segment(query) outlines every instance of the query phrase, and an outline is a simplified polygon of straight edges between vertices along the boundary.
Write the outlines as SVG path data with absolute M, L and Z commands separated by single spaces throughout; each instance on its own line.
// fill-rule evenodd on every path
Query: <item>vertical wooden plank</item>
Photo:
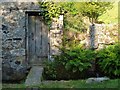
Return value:
M 27 27 L 28 31 L 28 34 L 27 32 L 28 38 L 28 43 L 27 41 L 28 47 L 27 45 L 28 49 L 28 61 L 30 65 L 30 55 L 31 57 L 30 48 L 30 31 L 31 33 L 30 28 L 30 23 L 31 25 L 30 21 L 31 23 L 30 16 L 28 16 L 28 22 L 27 23 L 28 27 L 27 25 L 28 29 Z
M 29 56 L 30 62 L 34 62 L 35 58 L 35 16 L 29 16 L 29 23 L 28 21 L 29 29 L 29 34 L 28 32 L 29 36 L 29 43 L 28 41 L 29 49 Z
M 36 55 L 38 60 L 40 60 L 41 52 L 42 45 L 41 44 L 41 33 L 42 35 L 41 30 L 42 26 L 41 25 L 41 20 L 39 16 L 36 16 Z
M 48 53 L 48 35 L 47 37 L 48 33 L 47 29 L 44 23 L 42 21 L 42 56 L 45 56 L 46 57 Z
M 32 17 L 31 19 L 32 19 L 31 29 L 32 31 L 31 31 L 31 47 L 30 48 L 31 48 L 31 52 L 32 53 L 31 56 L 32 56 L 32 60 L 34 62 L 36 55 L 35 51 L 36 49 L 35 49 L 35 44 L 37 43 L 35 42 L 35 37 L 36 35 L 35 36 L 36 28 L 35 28 L 35 24 L 37 23 L 35 22 L 36 17 L 35 16 L 31 16 Z M 33 55 L 33 56 L 32 55 Z

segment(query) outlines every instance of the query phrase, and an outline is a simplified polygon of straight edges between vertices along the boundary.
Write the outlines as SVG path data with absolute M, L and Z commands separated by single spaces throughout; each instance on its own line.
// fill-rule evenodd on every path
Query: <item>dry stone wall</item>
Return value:
M 25 47 L 25 35 L 26 29 L 25 22 L 26 18 L 25 15 L 25 11 L 30 10 L 34 11 L 35 10 L 40 10 L 40 8 L 37 2 L 22 2 L 18 1 L 20 2 L 1 2 L 0 5 L 0 14 L 1 14 L 0 18 L 2 21 L 1 26 L 2 42 L 2 52 L 1 50 L 3 60 L 17 60 L 22 62 L 25 61 L 26 50 Z M 63 20 L 63 16 L 61 16 L 57 19 L 53 18 L 53 22 L 51 26 L 49 34 L 50 44 L 50 48 L 49 52 L 50 55 L 57 54 L 59 53 L 59 49 L 57 48 L 60 44 L 62 41 L 61 42 L 62 34 Z
M 1 6 L 1 11 L 2 17 L 1 15 L 2 21 L 2 58 L 5 59 L 13 59 L 20 60 L 20 61 L 25 59 L 25 11 L 28 10 L 39 10 L 39 6 L 35 3 L 31 2 L 2 2 L 0 6 Z
M 28 68 L 27 64 L 23 65 L 23 61 L 25 61 L 25 11 L 28 10 L 35 10 L 39 9 L 38 5 L 35 4 L 37 3 L 27 2 L 1 2 L 0 5 L 0 18 L 2 22 L 0 24 L 1 28 L 0 29 L 0 34 L 2 34 L 2 56 L 2 80 L 9 80 L 9 81 L 14 80 L 18 80 L 18 81 L 23 79 L 26 77 L 26 73 L 29 71 Z
M 60 54 L 60 52 L 59 48 L 62 44 L 63 30 L 63 15 L 60 15 L 59 18 L 53 18 L 53 19 L 50 31 L 49 35 L 50 37 L 50 44 L 51 48 L 50 46 L 51 50 L 50 48 L 50 54 L 52 55 L 56 55 Z
M 92 46 L 90 43 L 92 42 L 90 41 L 94 42 L 94 46 L 93 44 L 94 47 L 93 48 L 97 49 L 101 49 L 109 45 L 114 44 L 117 42 L 118 42 L 118 26 L 115 24 L 95 24 L 95 27 L 91 30 L 94 30 L 94 34 L 93 32 L 94 36 L 94 41 L 91 40 L 91 39 L 90 35 L 92 31 L 89 31 L 92 29 L 89 29 L 88 37 L 89 35 L 88 40 L 88 41 L 89 43 L 87 44 Z
M 78 43 L 76 44 L 81 44 L 87 48 L 91 48 L 99 50 L 97 49 L 101 49 L 108 46 L 109 45 L 114 44 L 118 42 L 118 25 L 116 24 L 95 24 L 93 27 L 91 24 L 87 30 L 88 31 L 83 33 L 79 32 L 71 31 L 66 31 L 66 32 L 65 34 L 67 39 L 66 40 L 69 44 L 71 41 L 75 41 Z
M 40 8 L 36 1 L 34 2 L 20 2 L 22 0 L 19 0 L 19 2 L 2 2 L 0 4 L 0 21 L 3 21 L 1 22 L 0 23 L 0 39 L 2 42 L 1 47 L 3 48 L 1 49 L 0 50 L 0 58 L 2 58 L 2 80 L 10 80 L 8 81 L 19 80 L 17 81 L 24 79 L 30 68 L 27 62 L 25 62 L 26 60 L 26 40 L 27 29 L 26 16 L 25 12 L 28 11 L 30 11 L 35 12 L 39 10 L 40 12 Z M 62 41 L 62 32 L 63 18 L 62 20 L 60 16 L 58 19 L 53 18 L 53 22 L 50 29 L 49 34 L 48 36 L 50 41 L 49 44 L 49 49 L 50 49 L 48 54 L 49 54 L 48 56 L 51 56 L 59 53 L 59 49 L 57 48 L 60 44 Z M 50 57 L 47 58 L 50 59 L 48 58 L 52 59 Z M 20 77 L 22 78 L 19 78 Z

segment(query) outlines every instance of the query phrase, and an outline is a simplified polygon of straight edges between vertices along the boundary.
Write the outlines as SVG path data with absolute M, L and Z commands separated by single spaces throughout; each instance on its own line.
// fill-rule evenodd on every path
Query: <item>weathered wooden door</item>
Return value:
M 28 16 L 28 60 L 29 64 L 34 65 L 42 65 L 43 61 L 47 59 L 48 53 L 48 31 L 46 25 L 44 24 L 42 19 L 41 16 Z

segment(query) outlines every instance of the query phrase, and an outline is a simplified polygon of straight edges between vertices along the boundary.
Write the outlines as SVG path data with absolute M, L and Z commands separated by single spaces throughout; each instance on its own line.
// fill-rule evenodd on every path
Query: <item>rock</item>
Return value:
M 12 39 L 9 39 L 3 42 L 2 43 L 2 48 L 12 49 L 13 48 L 12 43 Z
M 29 67 L 26 65 L 21 64 L 21 62 L 20 61 L 12 60 L 3 60 L 2 63 L 2 80 L 5 81 L 19 81 L 25 79 L 26 76 L 30 68 L 31 67 Z
M 14 37 L 21 37 L 21 38 L 25 36 L 25 30 L 21 28 L 16 28 L 15 32 L 14 30 L 13 33 Z
M 97 78 L 88 78 L 86 81 L 86 83 L 99 83 L 107 80 L 111 80 L 107 77 L 101 77 Z
M 2 30 L 8 30 L 8 26 L 4 24 L 2 24 Z
M 10 51 L 11 55 L 14 56 L 24 56 L 25 54 L 25 49 L 23 48 L 19 48 L 21 49 L 15 49 Z
M 19 25 L 22 27 L 26 26 L 25 25 L 25 17 L 23 17 L 21 16 L 21 18 L 19 20 Z M 19 16 L 19 17 L 20 17 L 20 16 Z
M 2 57 L 5 59 L 7 59 L 12 58 L 12 57 L 9 51 L 8 50 L 4 51 L 3 49 L 2 53 Z
M 21 48 L 23 42 L 24 41 L 20 39 L 22 38 L 13 38 L 12 45 L 14 48 Z M 24 52 L 23 51 L 23 53 L 24 53 Z M 19 55 L 20 55 L 20 54 L 19 53 Z M 22 55 L 23 55 L 23 54 L 22 53 Z

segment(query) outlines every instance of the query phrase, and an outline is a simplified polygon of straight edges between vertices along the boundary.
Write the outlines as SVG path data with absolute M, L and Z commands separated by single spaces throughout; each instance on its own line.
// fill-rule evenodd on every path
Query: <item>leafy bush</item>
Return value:
M 49 78 L 53 78 L 51 79 L 56 78 L 56 69 L 55 71 L 56 66 L 55 62 L 47 61 L 43 64 L 45 64 L 44 68 L 43 77 L 47 79 Z
M 115 76 L 120 76 L 120 47 L 117 43 L 117 45 L 111 45 L 106 48 L 103 49 L 97 52 L 97 58 L 99 59 L 98 64 L 99 65 L 101 70 L 107 75 L 112 76 L 110 77 Z
M 95 55 L 94 51 L 88 49 L 84 49 L 80 46 L 78 46 L 68 49 L 63 48 L 61 49 L 62 51 L 61 55 L 57 56 L 58 55 L 54 56 L 54 59 L 56 60 L 52 61 L 48 61 L 46 65 L 45 63 L 44 71 L 44 75 L 46 79 L 72 79 L 85 78 L 86 76 L 84 75 L 86 71 L 90 68 L 91 68 L 92 64 L 90 63 L 95 59 Z
M 95 54 L 92 50 L 86 49 L 84 49 L 78 46 L 76 47 L 75 47 L 65 52 L 66 56 L 65 54 L 65 58 L 67 58 L 67 63 L 66 61 L 65 68 L 68 70 L 72 70 L 72 72 L 80 71 L 81 72 L 86 70 L 92 66 L 91 63 L 94 59 L 95 60 L 94 56 L 95 58 Z

